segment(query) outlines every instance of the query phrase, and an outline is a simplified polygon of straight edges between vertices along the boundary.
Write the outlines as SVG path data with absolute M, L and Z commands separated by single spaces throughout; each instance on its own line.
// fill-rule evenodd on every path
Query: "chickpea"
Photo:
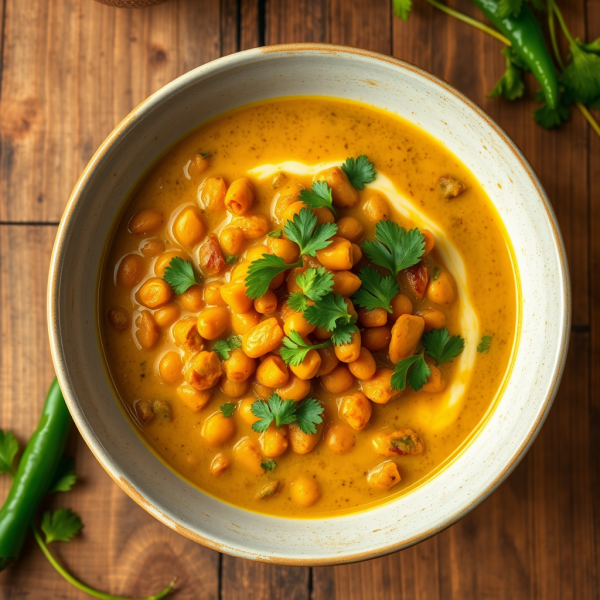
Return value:
M 320 340 L 327 340 L 329 339 L 333 336 L 333 332 L 328 331 L 327 328 L 323 327 L 317 327 L 314 332 L 314 336 Z
M 341 400 L 339 408 L 339 414 L 340 418 L 347 422 L 353 429 L 359 431 L 365 428 L 369 421 L 372 414 L 372 407 L 371 403 L 362 392 L 357 392 L 349 396 L 346 396 Z
M 418 299 L 423 299 L 426 292 L 429 280 L 429 267 L 422 261 L 402 271 L 403 278 L 410 290 Z
M 182 210 L 176 218 L 173 224 L 173 233 L 175 238 L 185 247 L 191 248 L 198 244 L 204 236 L 206 231 L 206 227 L 201 217 L 195 208 L 189 207 Z
M 257 358 L 272 351 L 280 345 L 284 336 L 283 331 L 276 318 L 270 318 L 261 322 L 244 333 L 242 339 L 242 348 L 247 355 L 253 358 Z
M 392 388 L 391 383 L 391 379 L 393 374 L 393 370 L 388 368 L 378 368 L 372 378 L 362 383 L 362 390 L 366 397 L 372 401 L 379 404 L 385 404 L 400 394 L 401 392 Z
M 214 281 L 207 283 L 204 287 L 204 299 L 207 304 L 221 307 L 225 307 L 227 304 L 223 299 L 220 292 L 220 288 L 222 284 L 221 281 Z
M 348 298 L 344 298 L 344 301 L 347 307 L 348 312 L 352 318 L 352 319 L 357 320 L 358 316 L 358 314 L 355 308 L 354 307 L 353 302 Z
M 300 379 L 305 380 L 311 379 L 316 375 L 320 368 L 321 362 L 321 358 L 317 350 L 310 350 L 302 362 L 298 365 L 294 366 L 290 366 L 291 371 Z
M 335 222 L 335 218 L 332 212 L 329 208 L 325 207 L 318 207 L 311 210 L 317 218 L 317 224 L 333 223 Z
M 156 323 L 161 327 L 168 327 L 174 323 L 180 316 L 181 311 L 179 305 L 174 302 L 170 302 L 159 309 L 155 311 L 154 316 Z
M 452 276 L 446 272 L 442 272 L 436 279 L 431 281 L 426 291 L 426 295 L 429 300 L 437 304 L 448 304 L 452 303 L 455 297 L 454 284 Z
M 172 384 L 177 382 L 182 377 L 182 363 L 180 355 L 177 352 L 171 351 L 165 354 L 161 359 L 159 365 L 159 373 L 162 379 L 167 383 Z
M 285 273 L 281 273 L 271 280 L 271 282 L 268 288 L 270 290 L 274 290 L 279 288 L 284 283 L 285 279 Z
M 269 225 L 266 217 L 259 215 L 253 215 L 251 216 L 248 215 L 236 218 L 231 225 L 241 229 L 245 238 L 251 240 L 260 238 L 266 235 L 269 230 Z
M 171 420 L 172 416 L 171 407 L 169 402 L 165 400 L 153 400 L 152 403 L 152 409 L 156 416 L 160 417 L 165 420 Z
M 229 305 L 233 312 L 242 313 L 248 312 L 253 307 L 253 301 L 246 294 L 246 285 L 242 282 L 230 282 L 220 286 L 220 294 L 224 301 Z
M 212 394 L 212 390 L 196 390 L 188 385 L 186 384 L 181 384 L 176 390 L 178 397 L 185 406 L 194 412 L 198 412 L 210 401 Z
M 363 254 L 361 248 L 357 244 L 353 243 L 352 246 L 352 263 L 354 268 L 358 263 L 359 263 L 362 258 Z
M 154 258 L 164 252 L 165 248 L 164 244 L 161 239 L 157 238 L 148 238 L 150 239 L 145 239 L 140 243 L 139 250 L 145 257 L 150 258 Z
M 287 239 L 267 238 L 267 246 L 273 254 L 284 259 L 285 264 L 289 264 L 296 263 L 300 257 L 300 253 L 299 246 L 295 243 Z
M 212 388 L 220 379 L 222 372 L 221 364 L 215 352 L 201 351 L 192 358 L 188 369 L 185 373 L 185 378 L 188 384 L 195 389 L 200 391 Z
M 250 385 L 249 379 L 242 382 L 234 382 L 228 379 L 225 374 L 220 381 L 220 386 L 221 390 L 224 394 L 230 398 L 238 398 L 244 395 L 248 392 Z
M 391 338 L 391 329 L 387 326 L 382 326 L 384 327 L 369 328 L 362 332 L 362 346 L 373 352 L 379 351 L 384 349 L 389 345 Z
M 228 255 L 238 255 L 242 250 L 245 238 L 241 229 L 237 227 L 225 227 L 221 232 L 219 236 L 219 241 L 222 248 Z
M 285 320 L 284 329 L 285 334 L 289 336 L 291 331 L 295 331 L 303 337 L 306 337 L 316 329 L 316 325 L 309 323 L 304 316 L 303 313 L 294 313 Z
M 334 346 L 334 350 L 337 357 L 341 362 L 348 363 L 352 362 L 358 359 L 360 355 L 361 343 L 361 335 L 359 331 L 354 331 L 351 335 L 351 342 L 340 344 Z
M 260 420 L 260 417 L 257 417 L 253 414 L 252 409 L 253 404 L 258 400 L 252 396 L 248 396 L 240 401 L 238 407 L 237 412 L 240 417 L 243 421 L 249 425 L 251 425 Z
M 352 254 L 352 244 L 347 240 L 338 236 L 334 236 L 330 245 L 325 248 L 316 251 L 316 256 L 319 261 L 325 268 L 333 270 L 347 270 L 351 269 L 353 265 Z
M 134 403 L 135 412 L 137 416 L 141 423 L 146 424 L 150 423 L 155 417 L 154 411 L 152 410 L 152 406 L 150 402 L 146 400 L 139 400 Z
M 137 331 L 136 332 L 136 337 L 138 342 L 142 348 L 149 349 L 153 347 L 157 342 L 160 335 L 160 331 L 152 315 L 149 311 L 142 311 L 138 318 L 136 320 Z
M 292 309 L 289 306 L 288 302 L 283 300 L 279 300 L 278 305 L 278 309 L 280 313 L 281 318 L 284 321 L 290 316 L 296 312 Z
M 412 302 L 409 297 L 409 296 L 403 293 L 399 293 L 392 299 L 391 304 L 392 310 L 391 319 L 395 321 L 401 316 L 405 314 L 412 314 L 413 308 Z
M 421 232 L 424 238 L 425 245 L 423 255 L 421 256 L 426 256 L 433 250 L 435 243 L 434 236 L 429 230 L 425 229 L 421 229 Z
M 372 441 L 373 448 L 375 452 L 383 456 L 410 455 L 421 455 L 424 451 L 424 446 L 418 434 L 411 429 L 407 428 L 397 430 L 390 433 L 380 430 L 373 436 Z
M 401 478 L 396 464 L 391 461 L 385 461 L 369 471 L 367 478 L 368 483 L 375 489 L 387 491 L 400 482 Z
M 221 446 L 231 440 L 235 434 L 236 430 L 235 422 L 231 417 L 226 417 L 219 411 L 210 416 L 205 422 L 202 431 L 203 436 L 209 445 L 214 446 Z
M 246 214 L 251 209 L 255 199 L 255 193 L 253 185 L 248 177 L 242 177 L 233 181 L 230 186 L 225 197 L 225 205 L 229 211 L 236 215 L 240 216 Z
M 267 400 L 275 393 L 275 389 L 262 385 L 259 381 L 255 380 L 252 384 L 253 390 L 257 397 L 262 399 Z
M 412 355 L 423 334 L 424 328 L 424 321 L 421 317 L 414 315 L 405 315 L 399 316 L 392 329 L 392 335 L 389 347 L 389 356 L 391 361 L 395 363 Z
M 130 220 L 128 226 L 129 231 L 134 234 L 145 234 L 156 230 L 161 227 L 164 219 L 162 212 L 156 209 L 143 209 L 134 214 Z
M 340 295 L 347 298 L 351 296 L 359 289 L 362 284 L 362 282 L 358 276 L 349 271 L 333 271 L 333 284 L 332 293 Z
M 253 302 L 254 309 L 261 314 L 265 314 L 274 313 L 277 309 L 277 305 L 278 303 L 277 298 L 274 293 L 269 289 L 262 297 L 256 298 Z
M 266 431 L 261 435 L 260 440 L 263 455 L 269 458 L 274 458 L 279 456 L 287 450 L 288 444 L 287 427 L 277 428 L 273 422 Z
M 302 209 L 307 208 L 305 204 L 301 201 L 296 201 L 285 208 L 281 213 L 281 219 L 284 221 L 293 221 L 294 217 L 299 214 Z
M 338 227 L 338 231 L 337 235 L 346 239 L 353 243 L 358 242 L 363 237 L 365 229 L 361 222 L 357 219 L 353 217 L 347 216 L 339 219 L 337 223 Z
M 318 501 L 321 495 L 320 487 L 316 479 L 305 476 L 300 476 L 293 480 L 290 486 L 290 498 L 297 504 L 305 508 L 313 505 Z
M 374 357 L 368 349 L 361 347 L 359 357 L 354 361 L 348 363 L 348 367 L 352 375 L 358 379 L 364 381 L 372 378 L 376 370 L 376 363 Z
M 228 309 L 224 307 L 205 308 L 199 315 L 197 321 L 197 326 L 199 334 L 205 339 L 210 340 L 214 340 L 223 336 L 230 327 L 230 313 Z
M 248 270 L 250 266 L 250 261 L 243 260 L 234 267 L 231 272 L 231 281 L 244 281 L 248 275 Z
M 233 332 L 237 335 L 243 335 L 261 322 L 261 316 L 255 309 L 251 309 L 245 313 L 232 313 L 231 318 L 231 324 Z
M 142 257 L 136 254 L 131 254 L 124 257 L 119 264 L 117 271 L 116 278 L 117 284 L 129 290 L 139 283 L 145 274 L 146 268 L 145 263 Z
M 213 459 L 210 466 L 210 472 L 212 476 L 218 477 L 230 466 L 231 462 L 229 458 L 222 453 L 218 453 Z
M 434 329 L 443 329 L 446 325 L 446 317 L 444 313 L 437 310 L 427 309 L 420 310 L 416 314 L 422 318 L 424 322 L 424 331 L 426 332 L 430 331 Z
M 337 454 L 345 454 L 349 452 L 354 448 L 355 442 L 355 435 L 351 428 L 346 423 L 341 423 L 330 426 L 325 433 L 325 441 L 330 450 Z
M 249 437 L 242 437 L 233 448 L 234 456 L 241 466 L 251 473 L 257 475 L 262 475 L 264 471 L 261 465 L 262 461 L 262 458 L 255 445 L 250 439 Z
M 353 385 L 355 380 L 345 364 L 340 364 L 333 369 L 330 373 L 319 378 L 326 391 L 336 394 L 342 393 L 348 390 Z
M 162 279 L 155 277 L 147 280 L 141 287 L 138 293 L 140 303 L 149 308 L 157 308 L 169 302 L 172 296 L 172 292 L 169 284 Z
M 318 430 L 316 434 L 305 434 L 300 428 L 297 423 L 291 423 L 288 430 L 289 443 L 292 451 L 298 454 L 306 454 L 313 450 L 320 438 L 320 434 Z
M 227 267 L 216 234 L 210 234 L 199 248 L 198 255 L 198 260 L 201 267 L 203 269 L 212 275 L 218 275 Z
M 327 375 L 339 364 L 339 360 L 336 355 L 333 347 L 329 346 L 327 347 L 318 349 L 317 351 L 321 358 L 321 364 L 319 370 L 316 374 L 317 378 L 326 375 Z
M 290 270 L 287 277 L 287 289 L 290 294 L 296 292 L 302 293 L 302 288 L 298 284 L 296 280 L 298 276 L 303 274 L 306 272 L 306 268 L 301 268 L 297 267 Z
M 292 374 L 285 385 L 277 389 L 276 393 L 279 395 L 282 400 L 291 399 L 295 401 L 300 401 L 308 395 L 311 389 L 311 384 L 310 380 L 303 380 Z
M 446 388 L 447 383 L 443 373 L 439 367 L 435 365 L 430 360 L 426 359 L 426 360 L 431 372 L 426 382 L 421 389 L 425 392 L 430 393 L 438 393 L 443 392 Z
M 125 330 L 128 326 L 129 318 L 127 311 L 121 307 L 116 307 L 118 308 L 113 308 L 108 311 L 108 320 L 112 327 L 117 331 L 121 332 Z
M 384 308 L 379 307 L 369 310 L 361 307 L 358 311 L 358 318 L 362 325 L 366 327 L 378 327 L 385 326 L 387 322 L 388 314 Z
M 283 211 L 289 206 L 298 200 L 299 195 L 304 186 L 296 182 L 293 182 L 283 188 L 279 194 L 275 196 L 275 205 L 273 211 L 276 217 L 280 219 Z
M 285 363 L 279 356 L 273 355 L 268 355 L 258 367 L 256 374 L 256 379 L 264 386 L 270 388 L 278 388 L 284 386 L 288 382 L 289 376 L 289 372 Z
M 200 196 L 199 200 L 201 207 L 209 210 L 213 212 L 219 212 L 224 210 L 225 206 L 225 199 L 227 191 L 227 187 L 223 178 L 207 178 L 200 191 Z
M 189 262 L 189 256 L 184 253 L 180 251 L 170 251 L 160 255 L 157 259 L 154 265 L 154 272 L 156 276 L 161 278 L 164 277 L 165 271 L 169 265 L 172 259 L 176 257 Z
M 371 222 L 376 223 L 384 220 L 388 220 L 390 216 L 390 210 L 386 199 L 381 194 L 374 192 L 364 204 L 363 209 L 365 215 Z
M 209 157 L 205 157 L 200 154 L 195 154 L 191 160 L 187 164 L 187 173 L 190 178 L 196 178 L 209 168 L 210 164 Z M 185 173 L 185 166 L 184 171 Z
M 199 312 L 204 307 L 205 303 L 203 298 L 204 292 L 201 285 L 196 284 L 189 287 L 184 293 L 179 295 L 178 298 L 179 303 L 187 310 L 191 312 Z
M 263 244 L 259 244 L 254 246 L 250 248 L 246 254 L 245 260 L 251 263 L 260 259 L 265 255 L 272 254 L 267 246 Z
M 242 382 L 247 380 L 255 372 L 256 368 L 255 360 L 245 355 L 240 349 L 236 349 L 230 352 L 229 357 L 223 364 L 224 372 L 229 380 L 235 382 Z
M 350 183 L 345 173 L 338 167 L 332 167 L 319 172 L 315 176 L 313 181 L 325 181 L 332 191 L 333 204 L 338 207 L 347 208 L 355 206 L 359 200 L 358 192 Z
M 186 351 L 191 352 L 195 352 L 203 350 L 204 346 L 204 342 L 201 336 L 199 335 L 195 318 L 191 317 L 185 317 L 177 322 L 174 326 L 172 331 L 175 342 Z

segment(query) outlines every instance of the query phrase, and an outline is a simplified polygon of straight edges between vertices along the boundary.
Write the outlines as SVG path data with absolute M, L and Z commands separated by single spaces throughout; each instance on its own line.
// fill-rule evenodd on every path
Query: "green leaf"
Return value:
M 247 298 L 255 299 L 261 297 L 268 291 L 271 281 L 277 276 L 290 268 L 303 266 L 301 259 L 297 263 L 287 264 L 283 258 L 275 255 L 268 254 L 264 254 L 262 258 L 252 262 L 249 267 L 247 276 L 245 282 L 247 288 L 246 292 Z
M 302 208 L 298 214 L 294 215 L 293 220 L 286 223 L 284 230 L 288 238 L 299 245 L 301 255 L 315 256 L 317 250 L 323 249 L 332 243 L 331 239 L 337 232 L 337 225 L 330 223 L 321 224 L 317 226 L 317 218 L 311 210 L 307 208 Z
M 556 109 L 552 109 L 544 102 L 541 107 L 534 112 L 534 119 L 537 124 L 547 129 L 552 129 L 558 127 L 569 119 L 571 114 L 571 110 L 560 101 Z
M 69 509 L 64 508 L 60 508 L 54 511 L 46 511 L 43 515 L 41 524 L 41 528 L 45 535 L 47 545 L 54 541 L 61 541 L 68 542 L 82 529 L 83 525 L 79 516 Z
M 220 406 L 220 410 L 221 410 L 223 416 L 227 418 L 232 417 L 236 409 L 237 404 L 233 403 L 225 403 Z
M 296 282 L 303 292 L 306 297 L 315 302 L 318 302 L 332 290 L 334 283 L 332 273 L 326 271 L 323 266 L 318 268 L 308 268 L 305 273 L 301 274 L 296 278 Z
M 271 459 L 269 459 L 264 462 L 261 463 L 261 467 L 265 470 L 273 470 L 275 469 L 277 465 L 275 461 Z
M 227 255 L 225 259 L 226 264 L 231 265 L 236 263 L 237 261 L 237 256 L 235 255 Z
M 364 189 L 365 184 L 369 183 L 375 180 L 376 174 L 373 163 L 370 162 L 367 156 L 361 154 L 357 159 L 351 158 L 347 158 L 341 168 L 348 178 L 351 184 L 356 188 L 360 190 Z
M 293 310 L 297 312 L 303 312 L 307 309 L 308 305 L 307 298 L 300 292 L 293 292 L 289 297 L 287 302 L 289 307 Z
M 0 429 L 0 474 L 9 473 L 13 474 L 13 467 L 15 458 L 19 448 L 17 440 L 11 432 L 5 432 Z
M 241 348 L 241 340 L 237 337 L 233 336 L 225 340 L 220 340 L 215 343 L 213 347 L 213 351 L 216 352 L 220 359 L 224 361 L 229 359 L 229 355 L 232 350 Z
M 208 153 L 198 152 L 204 159 L 208 158 L 212 156 L 212 153 Z
M 312 209 L 323 207 L 330 209 L 337 219 L 337 213 L 333 207 L 332 192 L 328 185 L 325 181 L 317 181 L 312 184 L 311 190 L 303 189 L 299 195 L 299 199 L 307 206 Z
M 261 419 L 252 425 L 252 429 L 258 432 L 262 432 L 266 431 L 271 423 L 275 422 L 277 428 L 295 421 L 296 411 L 296 406 L 294 400 L 288 399 L 284 401 L 276 394 L 273 394 L 268 401 L 260 400 L 253 403 L 251 409 L 253 414 Z
M 283 231 L 281 230 L 274 230 L 267 233 L 267 237 L 276 238 L 281 238 Z
M 178 257 L 174 257 L 169 263 L 165 270 L 163 278 L 171 287 L 175 293 L 179 295 L 184 293 L 190 286 L 198 284 L 194 273 L 192 264 Z
M 501 79 L 497 82 L 494 88 L 488 97 L 496 97 L 501 95 L 506 99 L 512 101 L 522 97 L 525 89 L 524 83 L 522 79 L 522 70 L 512 61 L 511 57 L 510 48 L 505 48 L 502 52 L 506 57 L 506 69 L 504 74 Z
M 252 414 L 260 419 L 252 425 L 252 430 L 259 432 L 265 431 L 273 420 L 273 416 L 267 401 L 263 400 L 257 400 L 252 404 L 251 409 Z
M 323 422 L 322 415 L 324 410 L 320 403 L 315 398 L 307 398 L 296 408 L 296 420 L 299 427 L 304 434 L 315 434 L 317 431 L 316 425 L 317 425 Z
M 400 271 L 418 263 L 424 251 L 425 243 L 423 234 L 417 228 L 407 231 L 392 221 L 380 221 L 376 227 L 376 241 L 368 241 L 364 243 L 363 248 L 369 259 L 377 265 L 388 269 L 396 276 Z
M 576 40 L 579 46 L 588 52 L 594 53 L 600 55 L 600 37 L 594 40 L 593 42 L 589 43 L 581 43 L 579 39 Z
M 523 0 L 498 0 L 498 9 L 497 14 L 501 19 L 512 17 L 516 18 L 519 16 L 522 6 Z
M 482 336 L 481 340 L 477 347 L 477 351 L 480 353 L 488 353 L 490 349 L 492 338 L 492 337 L 488 335 L 483 335 L 485 336 Z
M 338 345 L 350 343 L 352 339 L 352 334 L 359 330 L 354 323 L 346 323 L 342 322 L 336 324 L 331 340 L 332 343 L 337 346 Z
M 317 304 L 308 307 L 304 313 L 304 316 L 308 322 L 319 327 L 324 327 L 330 332 L 334 331 L 338 322 L 349 323 L 352 318 L 348 311 L 348 307 L 343 297 L 339 295 L 328 294 Z
M 391 301 L 399 292 L 399 286 L 394 276 L 387 276 L 383 277 L 378 271 L 372 268 L 364 268 L 359 271 L 358 275 L 362 282 L 361 286 L 353 296 L 352 300 L 355 304 L 368 310 L 372 310 L 376 308 L 382 308 L 391 313 L 393 312 L 391 305 Z
M 426 382 L 431 373 L 429 366 L 426 363 L 422 354 L 417 354 L 402 360 L 396 363 L 391 380 L 391 385 L 393 389 L 403 391 L 406 386 L 407 379 L 410 386 L 414 391 L 420 390 Z
M 600 57 L 593 52 L 589 52 L 584 48 L 573 41 L 570 45 L 572 61 L 564 70 L 561 79 L 567 90 L 576 102 L 580 102 L 586 105 L 592 104 L 596 102 L 600 99 Z
M 406 22 L 408 19 L 410 12 L 412 8 L 412 0 L 393 0 L 393 9 L 396 16 Z
M 74 469 L 74 459 L 65 457 L 62 457 L 57 468 L 57 472 L 51 485 L 48 493 L 61 492 L 69 492 L 77 480 L 77 476 Z
M 448 329 L 435 329 L 426 333 L 421 340 L 426 353 L 434 359 L 437 364 L 450 361 L 457 356 L 463 351 L 465 345 L 464 340 L 461 336 L 450 336 Z
M 281 356 L 285 363 L 291 366 L 297 366 L 301 364 L 311 350 L 316 349 L 323 348 L 330 345 L 329 340 L 319 344 L 313 345 L 305 342 L 298 332 L 291 330 L 289 336 L 283 339 L 283 347 L 280 352 Z
M 433 270 L 432 280 L 435 281 L 438 279 L 441 272 L 441 270 L 437 265 Z

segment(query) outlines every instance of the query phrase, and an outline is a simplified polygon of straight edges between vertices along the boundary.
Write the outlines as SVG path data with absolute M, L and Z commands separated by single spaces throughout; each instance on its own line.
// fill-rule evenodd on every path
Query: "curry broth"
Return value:
M 338 514 L 394 499 L 428 476 L 462 444 L 488 411 L 500 387 L 509 364 L 516 329 L 517 305 L 514 273 L 504 229 L 488 197 L 468 170 L 437 141 L 407 122 L 384 111 L 354 102 L 319 98 L 291 98 L 255 104 L 218 117 L 188 136 L 152 167 L 128 203 L 108 249 L 101 289 L 100 331 L 108 368 L 121 401 L 154 449 L 173 468 L 202 489 L 233 504 L 275 515 L 308 517 Z M 158 363 L 167 350 L 181 352 L 166 327 L 156 348 L 142 349 L 135 338 L 136 318 L 141 308 L 135 296 L 143 280 L 131 292 L 116 285 L 116 272 L 122 257 L 137 252 L 145 238 L 162 238 L 167 251 L 180 248 L 170 233 L 175 213 L 184 205 L 197 206 L 197 189 L 206 177 L 222 177 L 229 183 L 261 164 L 295 161 L 310 164 L 335 161 L 364 154 L 425 214 L 439 225 L 462 257 L 467 270 L 467 292 L 478 316 L 481 335 L 493 336 L 489 353 L 477 353 L 457 417 L 447 427 L 436 426 L 436 414 L 443 410 L 444 395 L 406 389 L 401 396 L 384 405 L 374 404 L 371 418 L 365 430 L 356 432 L 354 448 L 347 454 L 334 454 L 322 440 L 309 454 L 299 455 L 289 449 L 276 459 L 277 469 L 258 475 L 249 473 L 235 463 L 216 478 L 208 468 L 217 452 L 228 452 L 243 435 L 258 441 L 259 435 L 234 412 L 235 437 L 221 448 L 207 446 L 201 434 L 203 423 L 224 403 L 237 401 L 226 396 L 216 385 L 210 402 L 197 413 L 182 405 L 174 391 L 182 381 L 167 385 L 158 374 Z M 371 436 L 378 429 L 390 426 L 417 430 L 426 448 L 422 455 L 393 457 L 403 479 L 388 492 L 369 487 L 365 474 L 383 460 L 372 451 Z M 318 479 L 322 497 L 311 507 L 299 507 L 290 500 L 288 482 L 303 474 Z M 132 215 L 144 208 L 158 208 L 166 215 L 162 229 L 147 236 L 132 235 L 127 228 Z M 159 396 L 171 402 L 172 420 L 157 419 L 143 425 L 136 416 L 134 401 Z M 361 389 L 359 380 L 344 394 L 328 394 L 315 379 L 309 395 L 323 401 L 325 425 L 340 423 L 335 399 Z M 272 178 L 252 178 L 257 199 L 251 212 L 271 218 Z M 448 173 L 467 184 L 467 191 L 453 201 L 442 200 L 435 182 Z M 126 331 L 116 331 L 107 323 L 106 312 L 113 306 L 125 307 L 130 316 Z M 209 168 L 196 178 L 183 170 L 198 151 L 211 153 Z M 355 215 L 366 227 L 363 239 L 373 239 L 375 226 L 362 216 L 361 207 L 368 189 L 359 192 L 361 201 L 356 208 L 338 210 L 338 216 Z M 220 231 L 229 219 L 228 214 L 201 211 L 208 233 Z M 460 299 L 444 309 L 449 332 L 460 335 Z M 258 499 L 254 496 L 261 486 L 273 479 L 284 480 L 283 491 L 274 497 Z M 443 364 L 446 380 L 452 381 L 457 362 Z M 393 213 L 391 218 L 407 229 L 416 225 Z M 155 258 L 144 258 L 148 277 L 152 277 Z M 309 188 L 310 176 L 289 176 Z M 415 310 L 432 306 L 426 299 L 414 302 Z M 435 247 L 432 254 L 436 263 L 445 266 Z M 197 265 L 198 246 L 188 253 Z M 204 278 L 227 281 L 228 266 L 225 275 Z M 247 242 L 245 250 L 262 241 Z M 182 309 L 181 316 L 198 315 Z

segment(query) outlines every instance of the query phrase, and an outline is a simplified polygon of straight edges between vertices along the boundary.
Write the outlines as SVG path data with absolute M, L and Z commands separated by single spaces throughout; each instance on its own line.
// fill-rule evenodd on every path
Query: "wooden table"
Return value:
M 144 512 L 111 481 L 78 435 L 73 433 L 68 450 L 75 455 L 81 479 L 74 491 L 51 499 L 52 506 L 71 506 L 86 523 L 82 536 L 68 544 L 55 544 L 54 552 L 80 579 L 100 589 L 135 596 L 156 592 L 177 573 L 179 599 L 410 599 L 590 599 L 599 598 L 600 512 L 600 316 L 600 143 L 579 113 L 559 131 L 548 132 L 533 124 L 531 99 L 514 103 L 485 97 L 505 68 L 498 41 L 434 10 L 422 0 L 413 0 L 416 7 L 408 24 L 392 18 L 390 0 L 173 0 L 149 9 L 127 11 L 103 6 L 91 0 L 3 0 L 0 110 L 0 427 L 13 430 L 23 444 L 33 431 L 53 371 L 48 347 L 45 297 L 49 257 L 62 211 L 75 181 L 101 141 L 129 111 L 156 89 L 188 70 L 223 55 L 264 44 L 307 41 L 331 42 L 371 49 L 410 61 L 449 81 L 488 111 L 518 144 L 533 165 L 551 199 L 561 225 L 571 268 L 573 299 L 573 323 L 567 367 L 555 405 L 533 448 L 503 486 L 472 513 L 438 536 L 401 553 L 357 565 L 316 569 L 269 566 L 220 555 L 176 534 Z M 69 599 L 86 597 L 61 579 L 30 539 L 18 564 L 0 575 L 0 598 Z M 600 0 L 560 0 L 573 35 L 592 40 L 600 35 Z M 467 0 L 450 2 L 473 16 L 481 17 Z M 5 476 L 0 483 L 2 499 L 8 484 Z

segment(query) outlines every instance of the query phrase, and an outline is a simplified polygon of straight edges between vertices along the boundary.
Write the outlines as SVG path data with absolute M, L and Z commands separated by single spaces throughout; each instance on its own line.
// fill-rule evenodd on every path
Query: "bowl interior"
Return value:
M 49 291 L 49 319 L 52 351 L 58 376 L 77 426 L 101 463 L 132 497 L 164 523 L 186 535 L 219 550 L 243 557 L 292 564 L 328 564 L 372 557 L 410 545 L 446 527 L 484 498 L 508 473 L 531 442 L 550 407 L 564 363 L 569 319 L 568 279 L 564 251 L 553 214 L 541 186 L 521 154 L 485 114 L 449 86 L 410 65 L 389 58 L 344 48 L 307 46 L 253 50 L 224 58 L 192 71 L 160 90 L 125 119 L 96 154 L 76 187 L 63 220 L 53 255 Z M 176 475 L 150 452 L 123 414 L 104 370 L 96 323 L 97 286 L 106 240 L 129 192 L 151 164 L 192 129 L 213 116 L 251 102 L 288 95 L 325 95 L 357 100 L 397 113 L 436 137 L 474 173 L 494 203 L 512 240 L 519 276 L 522 327 L 518 333 L 513 367 L 502 398 L 480 432 L 456 459 L 429 482 L 389 504 L 347 516 L 315 520 L 288 520 L 244 511 L 206 495 Z

